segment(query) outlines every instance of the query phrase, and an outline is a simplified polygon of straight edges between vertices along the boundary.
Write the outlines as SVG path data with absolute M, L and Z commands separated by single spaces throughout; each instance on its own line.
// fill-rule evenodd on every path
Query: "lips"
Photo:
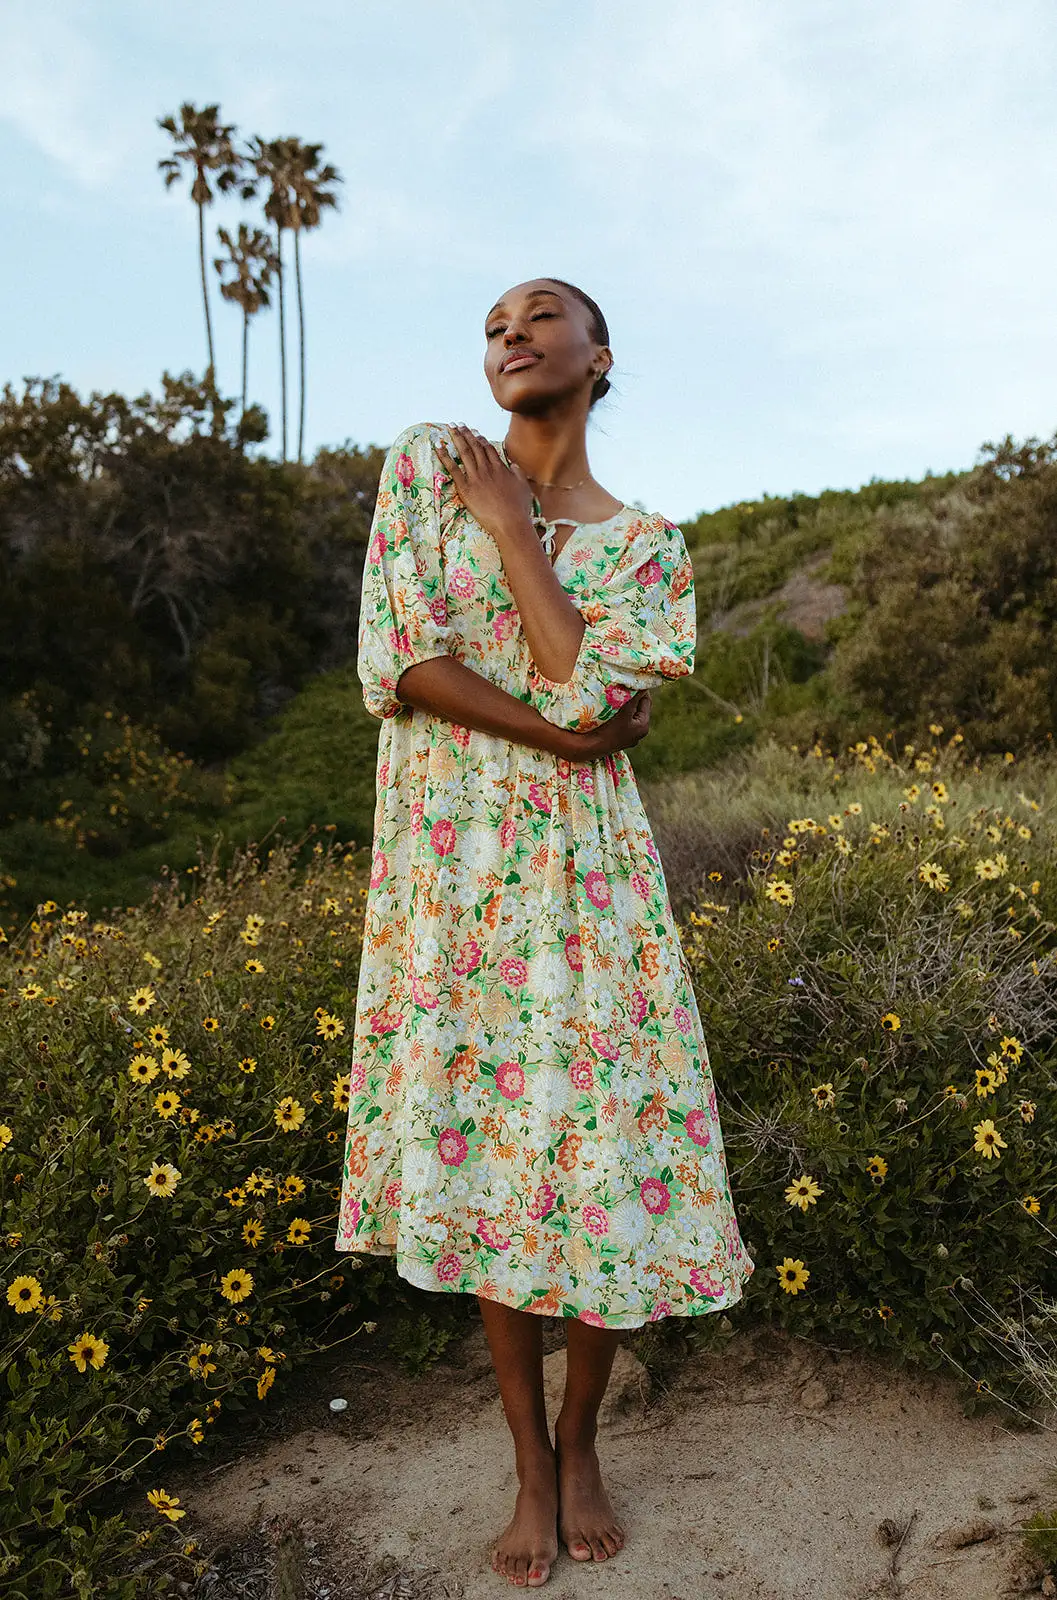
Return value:
M 510 354 L 504 358 L 499 370 L 504 372 L 518 368 L 525 368 L 536 363 L 543 358 L 534 352 L 520 351 Z

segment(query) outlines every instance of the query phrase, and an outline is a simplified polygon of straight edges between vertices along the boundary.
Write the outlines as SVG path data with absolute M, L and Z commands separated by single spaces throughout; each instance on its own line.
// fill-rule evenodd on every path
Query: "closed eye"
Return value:
M 486 330 L 486 338 L 490 339 L 502 332 L 505 325 L 497 324 L 490 329 Z M 534 314 L 529 320 L 537 320 L 541 318 L 556 316 L 558 314 L 547 311 L 541 311 Z

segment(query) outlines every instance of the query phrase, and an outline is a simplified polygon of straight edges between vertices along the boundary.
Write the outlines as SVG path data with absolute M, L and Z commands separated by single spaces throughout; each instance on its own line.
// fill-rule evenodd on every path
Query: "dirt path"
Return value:
M 696 1357 L 647 1411 L 645 1372 L 627 1350 L 620 1350 L 598 1447 L 613 1499 L 629 1535 L 625 1550 L 604 1564 L 577 1563 L 563 1551 L 543 1592 L 558 1600 L 605 1594 L 607 1600 L 897 1600 L 992 1600 L 1041 1588 L 1011 1530 L 1057 1494 L 1046 1485 L 1055 1450 L 1053 1431 L 1011 1432 L 992 1419 L 963 1417 L 949 1379 L 900 1373 L 874 1357 L 839 1355 L 772 1330 L 738 1334 L 715 1354 Z M 491 1600 L 511 1588 L 489 1568 L 491 1542 L 509 1515 L 516 1486 L 509 1441 L 481 1328 L 477 1326 L 449 1359 L 417 1381 L 395 1372 L 350 1370 L 298 1404 L 299 1426 L 284 1439 L 256 1446 L 218 1472 L 167 1480 L 191 1513 L 182 1528 L 209 1547 L 223 1539 L 236 1547 L 269 1519 L 295 1523 L 312 1537 L 302 1593 L 324 1600 L 358 1600 L 370 1594 L 398 1600 Z M 552 1402 L 560 1387 L 564 1355 L 560 1347 L 546 1359 Z M 257 1594 L 256 1588 L 217 1586 L 203 1593 Z M 349 1410 L 331 1413 L 328 1399 L 344 1394 Z

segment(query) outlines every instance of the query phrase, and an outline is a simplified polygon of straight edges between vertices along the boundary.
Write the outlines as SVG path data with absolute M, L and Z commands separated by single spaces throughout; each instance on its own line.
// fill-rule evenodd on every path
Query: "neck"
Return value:
M 529 416 L 513 414 L 504 441 L 509 457 L 518 463 L 528 477 L 545 483 L 566 485 L 577 484 L 584 478 L 591 479 L 586 447 L 584 419 L 580 417 Z

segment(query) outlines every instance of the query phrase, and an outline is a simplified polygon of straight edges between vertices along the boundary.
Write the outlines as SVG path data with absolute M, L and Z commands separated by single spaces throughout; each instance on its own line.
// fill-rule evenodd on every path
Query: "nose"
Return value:
M 513 344 L 523 340 L 526 336 L 524 329 L 517 323 L 516 319 L 512 319 L 508 324 L 504 334 L 504 345 L 508 347 Z

